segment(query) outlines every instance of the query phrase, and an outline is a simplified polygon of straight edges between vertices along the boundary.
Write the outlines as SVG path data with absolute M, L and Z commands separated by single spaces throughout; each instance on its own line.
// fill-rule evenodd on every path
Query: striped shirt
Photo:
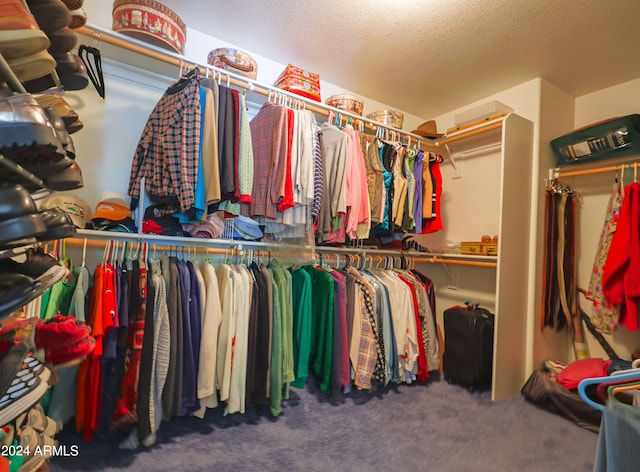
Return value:
M 323 162 L 321 148 L 322 150 L 322 133 L 318 127 L 318 129 L 314 149 L 314 191 L 313 204 L 311 214 L 312 220 L 315 225 L 317 225 L 319 216 L 322 198 L 324 190 L 324 183 Z

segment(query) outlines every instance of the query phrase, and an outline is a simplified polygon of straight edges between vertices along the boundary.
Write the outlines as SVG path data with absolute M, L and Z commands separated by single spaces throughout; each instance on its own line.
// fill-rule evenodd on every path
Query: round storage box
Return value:
M 368 118 L 386 125 L 396 128 L 401 129 L 403 122 L 403 113 L 395 110 L 380 110 L 367 115 L 367 119 Z
M 334 95 L 330 97 L 326 100 L 326 104 L 330 106 L 356 114 L 360 116 L 362 115 L 363 107 L 363 100 L 355 96 L 347 94 L 340 94 L 338 95 Z
M 183 55 L 186 39 L 186 27 L 183 21 L 171 10 L 159 2 L 152 0 L 115 0 L 113 6 L 113 21 L 112 26 L 113 30 L 118 32 Z
M 207 59 L 208 64 L 221 69 L 241 75 L 245 76 L 251 79 L 255 80 L 257 76 L 257 64 L 254 58 L 249 54 L 241 50 L 230 48 L 218 48 L 209 52 Z

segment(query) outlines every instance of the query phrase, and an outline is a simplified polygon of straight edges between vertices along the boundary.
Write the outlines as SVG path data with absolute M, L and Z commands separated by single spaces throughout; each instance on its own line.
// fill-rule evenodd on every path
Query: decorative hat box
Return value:
M 256 61 L 251 55 L 244 51 L 232 48 L 218 48 L 209 52 L 207 59 L 207 63 L 218 68 L 256 80 L 258 67 Z
M 326 100 L 326 104 L 330 106 L 356 114 L 360 116 L 362 115 L 363 107 L 363 100 L 360 98 L 352 95 L 346 94 L 339 94 L 337 95 L 333 95 Z
M 320 79 L 319 75 L 289 64 L 276 80 L 275 87 L 282 89 L 319 102 L 321 101 L 320 86 Z
M 113 16 L 112 29 L 118 32 L 183 55 L 186 39 L 186 26 L 177 14 L 163 4 L 153 0 L 115 0 L 113 4 Z
M 402 128 L 404 116 L 402 112 L 394 110 L 380 110 L 367 115 L 367 118 L 377 121 L 381 123 L 398 129 Z

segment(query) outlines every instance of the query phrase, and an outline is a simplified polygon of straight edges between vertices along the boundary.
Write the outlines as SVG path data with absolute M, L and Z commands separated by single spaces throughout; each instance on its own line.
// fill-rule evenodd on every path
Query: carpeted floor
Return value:
M 49 463 L 52 471 L 112 471 L 126 469 L 134 471 L 306 471 L 310 472 L 391 470 L 403 472 L 422 471 L 462 471 L 485 472 L 508 471 L 544 472 L 553 471 L 574 472 L 591 471 L 598 436 L 562 418 L 541 410 L 519 397 L 500 402 L 491 402 L 488 392 L 469 393 L 465 388 L 435 380 L 422 385 L 398 385 L 378 393 L 354 392 L 340 402 L 335 402 L 319 391 L 313 381 L 309 381 L 306 390 L 291 389 L 291 399 L 286 401 L 281 415 L 274 419 L 269 413 L 258 417 L 253 409 L 243 415 L 223 416 L 221 408 L 209 411 L 204 420 L 193 418 L 177 418 L 161 426 L 157 445 L 132 451 L 118 449 L 115 440 L 83 444 L 80 436 L 66 430 L 59 434 L 60 445 L 79 447 L 78 457 L 56 457 Z

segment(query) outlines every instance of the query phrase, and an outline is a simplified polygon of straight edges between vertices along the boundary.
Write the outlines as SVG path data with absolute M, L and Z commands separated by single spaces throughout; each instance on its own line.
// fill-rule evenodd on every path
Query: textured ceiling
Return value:
M 326 81 L 421 117 L 430 118 L 534 78 L 542 77 L 575 96 L 640 77 L 640 55 L 637 38 L 640 16 L 640 0 L 311 0 L 214 0 L 206 1 L 162 0 L 164 4 L 176 12 L 190 27 L 281 63 L 292 63 L 318 73 Z

